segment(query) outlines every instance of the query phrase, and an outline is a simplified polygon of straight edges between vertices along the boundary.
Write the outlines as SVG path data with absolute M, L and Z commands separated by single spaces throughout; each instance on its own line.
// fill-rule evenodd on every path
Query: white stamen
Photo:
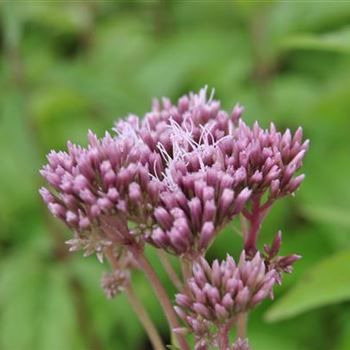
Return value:
M 207 103 L 210 104 L 213 100 L 215 93 L 215 88 L 213 88 L 211 92 L 210 96 Z

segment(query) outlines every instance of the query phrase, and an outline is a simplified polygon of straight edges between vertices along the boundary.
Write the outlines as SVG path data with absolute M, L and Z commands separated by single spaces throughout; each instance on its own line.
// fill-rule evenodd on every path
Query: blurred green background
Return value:
M 99 286 L 100 273 L 108 267 L 99 264 L 95 258 L 82 259 L 81 254 L 69 255 L 63 242 L 71 236 L 63 225 L 51 217 L 39 198 L 37 190 L 44 183 L 38 173 L 48 150 L 64 148 L 67 139 L 86 145 L 86 129 L 91 128 L 101 135 L 117 119 L 131 112 L 142 115 L 149 110 L 152 96 L 168 96 L 174 99 L 191 90 L 197 90 L 205 85 L 215 88 L 224 108 L 229 109 L 238 101 L 246 106 L 245 119 L 250 123 L 257 119 L 266 127 L 273 120 L 279 128 L 303 126 L 307 138 L 311 138 L 311 148 L 303 168 L 307 177 L 296 197 L 285 199 L 276 204 L 263 228 L 263 241 L 269 241 L 279 228 L 284 232 L 283 253 L 300 253 L 304 258 L 296 265 L 294 274 L 286 277 L 284 285 L 276 288 L 275 303 L 266 302 L 250 316 L 249 334 L 254 350 L 350 350 L 350 117 L 350 2 L 230 1 L 136 1 L 128 2 L 98 1 L 92 2 L 64 1 L 14 1 L 0 4 L 0 350 L 92 350 L 151 349 L 141 328 L 122 295 L 112 301 L 106 300 Z M 137 292 L 166 338 L 167 330 L 158 303 L 142 275 L 136 273 L 134 277 Z M 218 239 L 208 255 L 223 257 L 227 251 L 237 257 L 241 246 L 240 238 L 229 228 Z M 152 250 L 149 254 L 164 280 L 165 276 Z

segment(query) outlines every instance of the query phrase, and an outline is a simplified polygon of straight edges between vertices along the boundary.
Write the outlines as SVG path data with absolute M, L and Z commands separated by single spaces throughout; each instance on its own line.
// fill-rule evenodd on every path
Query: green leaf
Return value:
M 181 349 L 173 345 L 167 345 L 166 347 L 171 350 L 181 350 Z
M 291 318 L 304 312 L 327 305 L 344 301 L 350 299 L 350 249 L 340 252 L 322 261 L 308 271 L 300 281 L 283 297 L 274 304 L 268 311 L 265 316 L 268 321 L 274 321 Z
M 1 267 L 0 290 L 0 307 L 2 311 L 0 318 L 0 348 L 4 350 L 18 350 L 35 349 L 42 350 L 79 349 L 87 348 L 82 343 L 83 339 L 79 339 L 76 310 L 73 302 L 71 288 L 69 284 L 69 276 L 63 265 L 58 264 L 53 265 L 37 258 L 34 254 L 23 251 L 6 260 Z
M 333 207 L 325 205 L 317 205 L 312 204 L 312 205 L 302 205 L 303 214 L 309 218 L 314 220 L 320 222 L 331 224 L 336 226 L 336 227 L 340 226 L 346 228 L 350 228 L 350 217 L 348 212 L 342 208 Z
M 0 348 L 4 350 L 24 350 L 33 348 L 35 341 L 38 324 L 38 311 L 41 309 L 42 301 L 45 297 L 45 289 L 43 288 L 47 282 L 45 270 L 31 254 L 23 253 L 13 255 L 13 257 L 3 261 L 1 266 L 0 283 L 0 306 L 1 310 L 0 319 Z
M 281 41 L 280 45 L 282 49 L 292 50 L 295 49 L 318 50 L 322 50 L 350 54 L 350 27 L 346 27 L 340 30 L 320 35 L 311 34 L 309 33 L 292 35 L 285 38 Z
M 49 280 L 46 293 L 46 302 L 42 304 L 41 312 L 42 314 L 40 328 L 41 329 L 38 350 L 57 350 L 74 348 L 75 349 L 81 349 L 85 346 L 79 346 L 79 332 L 77 324 L 77 318 L 75 306 L 73 300 L 72 289 L 69 283 L 69 276 L 63 265 L 55 265 L 50 272 Z

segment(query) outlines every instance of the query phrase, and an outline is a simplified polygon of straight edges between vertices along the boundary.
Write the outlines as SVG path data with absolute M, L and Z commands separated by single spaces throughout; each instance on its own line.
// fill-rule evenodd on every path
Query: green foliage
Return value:
M 312 268 L 289 290 L 285 296 L 274 304 L 269 310 L 266 315 L 266 319 L 270 321 L 276 321 L 292 317 L 304 312 L 330 304 L 341 302 L 350 299 L 350 282 L 349 278 L 350 270 L 350 250 L 339 252 L 333 256 L 325 259 Z
M 104 268 L 93 258 L 85 259 L 67 254 L 64 242 L 71 234 L 50 216 L 40 201 L 37 190 L 42 184 L 37 171 L 45 161 L 45 155 L 51 148 L 64 148 L 67 139 L 86 144 L 86 130 L 90 128 L 101 134 L 112 126 L 116 119 L 131 112 L 141 115 L 147 111 L 152 97 L 168 95 L 174 99 L 189 90 L 196 90 L 207 84 L 215 89 L 225 108 L 230 109 L 237 101 L 245 105 L 247 122 L 257 119 L 266 127 L 272 120 L 281 128 L 302 126 L 312 145 L 304 166 L 307 177 L 296 197 L 283 200 L 274 207 L 263 228 L 263 234 L 268 242 L 279 228 L 283 231 L 283 254 L 298 252 L 304 258 L 296 264 L 294 274 L 286 277 L 283 286 L 276 289 L 275 304 L 266 303 L 250 316 L 249 335 L 254 350 L 348 350 L 350 325 L 349 301 L 350 193 L 349 179 L 350 81 L 349 33 L 350 3 L 272 1 L 268 2 L 233 1 L 229 2 L 142 1 L 124 2 L 39 2 L 5 2 L 0 5 L 0 252 L 0 350 L 148 349 L 140 323 L 131 311 L 124 295 L 107 302 L 99 286 L 99 279 Z M 166 338 L 166 324 L 157 301 L 141 274 L 134 274 L 135 290 Z M 238 257 L 241 240 L 229 226 L 210 250 L 209 258 L 224 257 L 227 251 Z M 165 282 L 166 277 L 154 251 L 147 252 Z M 265 322 L 264 314 L 274 323 Z M 174 292 L 167 281 L 165 287 Z

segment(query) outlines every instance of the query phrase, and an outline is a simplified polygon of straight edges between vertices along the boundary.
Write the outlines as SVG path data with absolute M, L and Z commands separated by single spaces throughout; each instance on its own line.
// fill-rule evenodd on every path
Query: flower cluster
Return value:
M 118 294 L 123 291 L 126 285 L 129 281 L 130 275 L 129 277 L 128 270 L 116 270 L 112 272 L 108 272 L 103 273 L 101 280 L 101 286 L 105 293 L 108 299 L 110 299 L 114 297 Z
M 191 154 L 182 161 L 176 163 L 173 175 L 177 179 L 173 182 L 177 185 L 177 189 L 166 188 L 160 195 L 160 204 L 155 210 L 154 215 L 157 225 L 146 238 L 156 246 L 178 255 L 185 255 L 190 258 L 195 258 L 205 252 L 219 230 L 241 211 L 250 196 L 251 192 L 248 188 L 238 191 L 233 190 L 234 184 L 234 179 L 221 170 L 214 166 L 208 167 L 203 170 L 199 168 L 198 160 L 195 155 Z M 191 166 L 190 172 L 186 164 L 186 159 Z
M 228 255 L 226 259 L 220 263 L 216 259 L 211 267 L 204 258 L 193 265 L 193 277 L 188 280 L 183 292 L 176 295 L 176 310 L 181 319 L 186 323 L 189 328 L 196 336 L 198 344 L 209 342 L 213 337 L 211 333 L 215 326 L 219 328 L 223 325 L 231 322 L 240 313 L 244 313 L 253 308 L 263 300 L 268 297 L 272 297 L 272 289 L 276 281 L 276 271 L 273 269 L 267 270 L 264 260 L 258 252 L 252 260 L 248 260 L 243 250 L 238 264 L 236 264 L 233 258 Z
M 41 173 L 49 183 L 50 189 L 42 188 L 40 192 L 51 213 L 65 222 L 75 233 L 75 237 L 67 243 L 71 245 L 71 250 L 84 249 L 87 256 L 95 251 L 100 255 L 106 247 L 111 245 L 113 240 L 123 245 L 133 240 L 136 234 L 125 229 L 125 224 L 128 220 L 145 225 L 152 214 L 152 209 L 157 201 L 160 185 L 150 179 L 148 169 L 149 150 L 141 144 L 136 145 L 133 139 L 114 138 L 107 133 L 100 141 L 91 131 L 88 135 L 89 144 L 86 149 L 68 142 L 68 152 L 51 152 L 48 156 L 49 163 L 41 169 Z M 108 226 L 113 226 L 113 230 L 108 230 Z
M 233 132 L 232 138 L 227 138 L 220 142 L 219 146 L 222 151 L 222 155 L 223 161 L 228 172 L 234 176 L 238 173 L 243 186 L 249 187 L 253 191 L 254 196 L 261 195 L 269 190 L 269 199 L 272 200 L 295 192 L 304 178 L 303 174 L 293 177 L 297 170 L 301 167 L 303 159 L 309 145 L 309 140 L 303 141 L 303 133 L 300 127 L 293 136 L 288 128 L 284 134 L 277 132 L 274 124 L 271 124 L 270 129 L 266 130 L 262 129 L 256 121 L 253 128 L 248 127 L 241 119 L 238 125 Z
M 197 256 L 204 253 L 220 229 L 242 210 L 248 200 L 270 190 L 270 200 L 295 191 L 303 179 L 303 175 L 292 177 L 301 165 L 302 160 L 309 143 L 303 142 L 300 128 L 293 137 L 289 131 L 282 135 L 272 125 L 270 130 L 263 130 L 256 123 L 251 130 L 240 118 L 244 108 L 237 105 L 230 115 L 220 109 L 220 102 L 206 98 L 206 89 L 202 89 L 198 95 L 192 93 L 179 99 L 177 105 L 172 105 L 168 99 L 164 99 L 162 109 L 159 102 L 154 103 L 152 112 L 147 114 L 141 123 L 134 115 L 116 125 L 117 136 L 113 137 L 108 134 L 100 140 L 90 131 L 88 136 L 89 146 L 85 148 L 68 143 L 68 152 L 51 152 L 48 156 L 48 163 L 41 172 L 51 186 L 50 190 L 43 188 L 41 194 L 53 214 L 63 220 L 77 233 L 73 241 L 74 248 L 81 246 L 89 253 L 95 249 L 99 253 L 111 239 L 124 243 L 132 239 L 130 230 L 125 229 L 125 221 L 135 222 L 133 237 L 140 233 L 146 241 L 175 255 Z M 110 221 L 113 216 L 114 238 L 101 231 L 101 222 Z M 123 230 L 119 221 L 123 221 Z
M 244 108 L 237 104 L 230 114 L 222 110 L 219 101 L 207 96 L 207 89 L 203 88 L 198 94 L 191 93 L 182 97 L 174 104 L 168 99 L 154 100 L 152 110 L 141 119 L 133 115 L 116 123 L 113 136 L 108 133 L 100 139 L 90 131 L 88 135 L 88 147 L 82 147 L 69 142 L 67 152 L 51 152 L 41 173 L 49 185 L 40 189 L 40 193 L 52 214 L 62 220 L 75 234 L 68 242 L 71 252 L 82 248 L 85 256 L 95 253 L 101 262 L 105 254 L 112 262 L 115 271 L 103 276 L 101 283 L 108 297 L 113 297 L 131 283 L 129 261 L 139 265 L 152 281 L 155 277 L 143 254 L 144 244 L 149 244 L 178 257 L 183 262 L 194 261 L 193 276 L 184 278 L 184 288 L 176 297 L 176 311 L 186 326 L 196 337 L 196 350 L 207 350 L 207 343 L 227 349 L 250 349 L 244 336 L 229 347 L 227 334 L 219 336 L 226 339 L 224 345 L 218 340 L 218 334 L 230 329 L 240 314 L 247 312 L 272 294 L 273 284 L 282 282 L 282 273 L 292 271 L 292 264 L 300 258 L 296 255 L 280 256 L 281 234 L 277 234 L 271 246 L 265 245 L 263 253 L 259 253 L 257 242 L 262 222 L 275 200 L 295 193 L 305 176 L 297 174 L 309 145 L 308 140 L 304 141 L 301 127 L 293 134 L 288 130 L 281 134 L 272 123 L 269 129 L 262 129 L 257 122 L 251 128 L 241 119 Z M 211 267 L 205 260 L 205 254 L 217 235 L 238 214 L 242 215 L 243 250 L 238 265 L 230 255 L 220 263 L 215 260 Z M 184 330 L 177 326 L 176 315 L 164 298 L 158 284 L 155 289 L 167 311 L 169 324 L 180 333 Z M 186 350 L 186 342 L 180 337 L 179 343 Z M 123 251 L 122 256 L 113 256 L 116 250 Z
M 232 350 L 250 350 L 249 344 L 247 339 L 242 340 L 241 338 L 238 338 L 236 342 L 233 345 Z

